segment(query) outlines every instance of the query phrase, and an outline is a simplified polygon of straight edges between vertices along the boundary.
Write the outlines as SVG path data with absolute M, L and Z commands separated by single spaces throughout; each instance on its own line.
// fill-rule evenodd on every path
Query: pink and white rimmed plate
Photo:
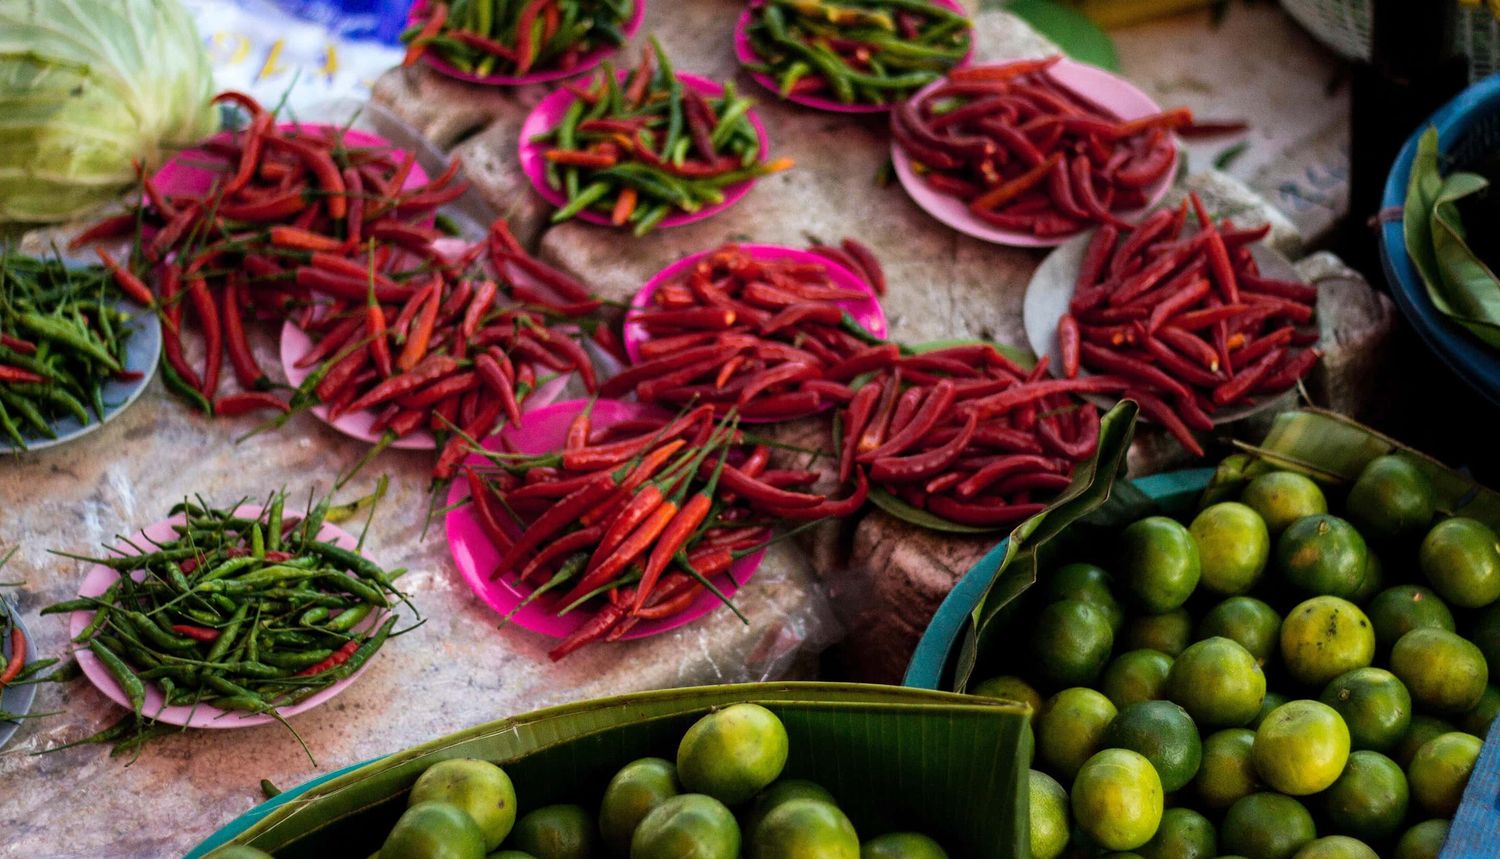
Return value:
M 885 338 L 888 332 L 887 321 L 876 292 L 865 280 L 838 263 L 807 251 L 778 245 L 738 244 L 738 248 L 757 260 L 803 264 L 823 265 L 834 286 L 863 293 L 866 297 L 837 303 L 868 332 L 878 338 Z M 636 293 L 631 303 L 632 313 L 652 307 L 653 296 L 660 287 L 681 277 L 700 261 L 718 250 L 714 249 L 685 257 L 659 271 Z M 627 316 L 623 331 L 625 351 L 633 363 L 641 362 L 640 346 L 651 338 L 642 325 Z
M 781 97 L 778 82 L 771 75 L 758 71 L 748 71 L 749 76 L 760 85 L 788 102 L 823 111 L 856 114 L 888 113 L 893 104 L 848 104 L 832 98 L 810 93 L 803 94 L 793 93 Z M 749 32 L 755 9 L 764 5 L 764 0 L 753 0 L 742 13 L 737 21 L 734 32 L 734 45 L 737 59 L 743 65 L 748 66 L 762 62 L 752 45 Z M 955 0 L 932 0 L 933 4 L 961 14 L 967 14 L 966 10 Z M 974 34 L 971 27 L 969 31 L 970 42 L 968 51 L 954 66 L 964 66 L 973 56 Z
M 227 711 L 207 704 L 166 706 L 161 690 L 153 683 L 147 683 L 142 715 L 166 724 L 209 729 L 245 728 L 276 723 L 276 718 L 270 714 Z M 78 648 L 75 656 L 84 675 L 106 696 L 128 710 L 131 705 L 128 697 L 100 660 L 88 648 Z M 139 554 L 130 544 L 143 547 L 178 538 L 172 526 L 183 524 L 185 517 L 179 514 L 146 527 L 115 548 L 116 553 L 122 555 Z M 275 710 L 280 717 L 288 718 L 312 709 L 334 697 L 355 681 L 369 666 L 368 662 L 346 678 L 340 680 L 296 703 Z M 104 565 L 94 565 L 87 573 L 78 591 L 79 597 L 99 597 L 119 576 L 118 572 Z M 324 524 L 317 535 L 319 539 L 346 549 L 354 549 L 358 542 L 351 534 L 331 524 Z M 80 610 L 69 615 L 69 635 L 76 638 L 94 617 L 94 611 Z M 372 612 L 355 630 L 365 632 L 373 629 L 384 620 L 385 612 Z M 253 505 L 243 505 L 235 510 L 236 515 L 248 518 L 259 517 L 263 508 Z
M 1053 237 L 1040 237 L 1030 233 L 1003 229 L 975 217 L 962 199 L 934 189 L 919 176 L 911 158 L 894 139 L 891 145 L 892 161 L 902 186 L 917 205 L 933 217 L 956 230 L 982 240 L 1003 245 L 1023 247 L 1049 247 L 1059 245 L 1073 237 L 1077 233 Z M 1094 66 L 1063 58 L 1054 64 L 1048 71 L 1060 81 L 1126 121 L 1162 112 L 1152 98 L 1127 79 Z M 1145 189 L 1146 204 L 1138 209 L 1114 212 L 1127 222 L 1137 220 L 1160 202 L 1175 178 L 1179 148 L 1174 141 L 1173 163 L 1158 181 Z M 946 83 L 945 78 L 935 81 L 913 95 L 918 100 Z
M 550 145 L 534 139 L 558 126 L 577 95 L 563 87 L 543 98 L 526 118 L 520 131 L 519 158 L 521 166 L 535 189 L 550 205 L 561 208 L 568 202 L 562 189 L 553 188 L 547 181 L 545 153 Z M 718 203 L 703 206 L 695 212 L 675 211 L 661 220 L 657 228 L 667 228 L 701 221 L 734 205 L 748 193 L 756 180 L 751 179 L 721 188 L 723 199 Z M 709 98 L 715 98 L 723 94 L 723 86 L 708 79 L 680 72 L 677 76 L 685 86 Z M 744 115 L 756 132 L 760 147 L 760 158 L 765 161 L 769 152 L 769 139 L 764 125 L 756 110 L 752 108 Z M 575 217 L 585 222 L 612 227 L 609 216 L 591 209 L 584 209 Z M 621 69 L 617 74 L 622 82 L 629 73 Z
M 464 503 L 469 496 L 467 481 L 455 480 L 450 488 L 445 526 L 450 551 L 463 579 L 478 597 L 503 617 L 516 611 L 510 621 L 531 631 L 558 638 L 566 637 L 590 619 L 594 611 L 582 608 L 560 617 L 554 613 L 562 607 L 546 595 L 517 610 L 533 589 L 531 585 L 517 582 L 514 571 L 506 571 L 492 580 L 491 576 L 501 555 L 487 536 L 471 504 Z M 512 449 L 522 454 L 544 454 L 561 449 L 569 423 L 588 403 L 584 400 L 570 400 L 525 414 L 520 425 L 505 428 L 501 434 Z M 640 623 L 623 639 L 645 638 L 688 624 L 722 605 L 712 593 L 704 592 L 684 611 L 672 617 Z M 660 409 L 636 403 L 603 399 L 595 401 L 590 417 L 594 430 L 602 429 L 626 420 L 665 415 Z M 730 598 L 752 577 L 764 554 L 762 550 L 738 559 L 726 575 L 714 580 L 722 592 Z M 500 437 L 491 437 L 484 442 L 487 449 L 500 449 Z M 480 466 L 488 461 L 474 453 L 466 462 Z
M 440 74 L 470 83 L 493 86 L 519 86 L 567 79 L 584 73 L 596 67 L 605 59 L 619 50 L 618 46 L 605 44 L 585 54 L 580 55 L 574 65 L 565 69 L 545 69 L 521 75 L 481 75 L 460 69 L 429 50 L 423 53 L 422 60 Z M 621 25 L 620 32 L 626 41 L 633 38 L 643 24 L 646 8 L 646 0 L 635 0 L 631 16 Z M 425 0 L 414 0 L 408 16 L 408 26 L 421 20 L 420 14 L 428 4 Z

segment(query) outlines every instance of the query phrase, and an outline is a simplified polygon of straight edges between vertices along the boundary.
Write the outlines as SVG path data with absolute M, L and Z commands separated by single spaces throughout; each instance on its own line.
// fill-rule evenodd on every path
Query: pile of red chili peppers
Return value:
M 1139 403 L 1143 413 L 1170 431 L 1189 450 L 1201 456 L 1203 452 L 1191 431 L 1211 431 L 1213 411 L 1287 390 L 1310 371 L 1319 356 L 1314 319 L 1317 294 L 1314 286 L 1262 276 L 1249 246 L 1269 234 L 1269 225 L 1239 229 L 1227 221 L 1216 225 L 1195 193 L 1190 199 L 1198 226 L 1186 229 L 1188 205 L 1155 213 L 1125 238 L 1110 224 L 1099 229 L 1087 248 L 1069 310 L 1059 321 L 1058 338 L 1065 374 L 1072 379 L 1084 369 L 1129 381 L 1128 395 Z
M 848 383 L 868 369 L 871 336 L 856 324 L 839 302 L 868 299 L 867 293 L 834 283 L 826 265 L 757 259 L 737 246 L 727 245 L 710 252 L 681 278 L 661 284 L 652 296 L 652 307 L 629 313 L 627 324 L 638 325 L 650 336 L 640 346 L 640 362 L 600 385 L 605 397 L 634 393 L 639 401 L 674 406 L 708 402 L 723 414 L 733 407 L 742 418 L 759 421 L 790 420 L 815 414 L 832 404 L 848 402 L 854 394 Z M 860 243 L 846 239 L 840 248 L 817 246 L 813 251 L 849 268 L 880 292 L 885 278 L 873 254 Z
M 699 405 L 671 417 L 632 420 L 594 429 L 587 408 L 571 421 L 562 450 L 538 458 L 493 453 L 493 465 L 464 470 L 477 517 L 500 556 L 491 578 L 507 575 L 534 587 L 531 598 L 545 598 L 547 605 L 561 615 L 600 597 L 605 601 L 587 621 L 549 653 L 556 660 L 591 642 L 617 640 L 643 620 L 660 620 L 684 612 L 706 590 L 729 602 L 712 580 L 728 573 L 737 559 L 756 552 L 769 541 L 777 520 L 810 520 L 853 514 L 866 501 L 868 486 L 862 473 L 848 497 L 836 500 L 802 490 L 818 480 L 817 471 L 772 468 L 769 447 L 748 444 L 732 419 L 719 420 L 712 405 Z
M 146 177 L 140 210 L 111 218 L 80 235 L 74 245 L 139 232 L 129 268 L 101 255 L 131 294 L 155 295 L 164 323 L 163 374 L 169 386 L 207 413 L 229 415 L 264 409 L 286 412 L 321 400 L 335 417 L 348 412 L 377 408 L 376 427 L 398 437 L 426 427 L 449 436 L 435 474 L 445 479 L 462 456 L 462 437 L 481 438 L 503 417 L 515 421 L 520 402 L 543 373 L 577 372 L 592 389 L 593 367 L 577 341 L 578 331 L 557 329 L 552 323 L 586 316 L 599 306 L 581 284 L 526 254 L 502 220 L 493 225 L 488 241 L 446 252 L 432 223 L 435 210 L 465 192 L 454 180 L 458 164 L 426 184 L 405 188 L 416 159 L 409 152 L 348 146 L 340 129 L 277 125 L 274 116 L 249 97 L 231 91 L 217 97 L 241 107 L 249 117 L 245 129 L 200 146 L 217 160 L 213 184 L 202 194 L 166 194 Z M 256 319 L 278 321 L 290 318 L 320 341 L 299 363 L 316 368 L 290 399 L 276 392 L 249 345 L 245 330 Z M 183 338 L 191 322 L 203 340 L 203 358 L 197 367 L 188 360 Z M 221 365 L 226 352 L 240 392 L 220 395 Z
M 957 524 L 987 528 L 1009 525 L 1035 514 L 1069 483 L 1074 465 L 1092 455 L 1098 440 L 1100 415 L 1092 404 L 1077 404 L 1074 393 L 1119 393 L 1126 383 L 1101 376 L 1067 380 L 1045 379 L 1046 358 L 1027 372 L 987 344 L 957 346 L 916 354 L 904 354 L 894 343 L 871 348 L 867 364 L 878 372 L 861 386 L 839 417 L 839 472 L 842 480 L 855 476 L 862 485 L 868 469 L 869 482 L 913 506 Z
M 1177 158 L 1172 132 L 1190 130 L 1193 114 L 1182 108 L 1127 121 L 1072 89 L 1050 70 L 1059 57 L 1000 65 L 960 68 L 949 73 L 944 84 L 898 107 L 892 114 L 893 134 L 931 188 L 964 200 L 973 216 L 994 227 L 1046 237 L 1068 236 L 1100 223 L 1126 227 L 1117 214 L 1146 206 L 1149 189 L 1168 176 Z

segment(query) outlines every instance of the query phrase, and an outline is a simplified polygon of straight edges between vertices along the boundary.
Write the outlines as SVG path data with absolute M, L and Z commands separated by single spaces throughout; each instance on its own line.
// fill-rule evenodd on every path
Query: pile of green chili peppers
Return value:
M 404 570 L 386 571 L 359 553 L 317 538 L 331 511 L 326 497 L 304 515 L 285 514 L 286 493 L 277 492 L 254 519 L 236 514 L 238 506 L 215 510 L 202 503 L 179 503 L 171 512 L 182 517 L 174 539 L 150 545 L 126 544 L 138 554 L 82 559 L 107 566 L 121 574 L 102 595 L 65 601 L 45 608 L 43 614 L 93 610 L 92 620 L 73 641 L 90 649 L 124 691 L 134 712 L 133 731 L 149 730 L 153 714 L 145 705 L 146 685 L 154 683 L 168 706 L 210 705 L 224 710 L 272 714 L 353 675 L 384 645 L 398 619 L 392 606 L 405 598 L 392 583 Z M 128 725 L 121 737 L 94 737 L 91 741 L 120 740 L 130 735 Z
M 24 451 L 28 438 L 56 438 L 54 421 L 68 415 L 85 424 L 102 419 L 107 405 L 103 399 L 104 384 L 123 375 L 130 314 L 118 307 L 121 295 L 107 271 L 98 266 L 70 268 L 58 259 L 42 259 L 11 253 L 0 256 L 0 436 Z
M 970 50 L 972 25 L 965 16 L 929 0 L 768 0 L 753 11 L 748 34 L 752 49 L 762 62 L 747 67 L 775 78 L 780 95 L 813 94 L 830 97 L 843 104 L 889 105 L 901 101 L 960 62 Z

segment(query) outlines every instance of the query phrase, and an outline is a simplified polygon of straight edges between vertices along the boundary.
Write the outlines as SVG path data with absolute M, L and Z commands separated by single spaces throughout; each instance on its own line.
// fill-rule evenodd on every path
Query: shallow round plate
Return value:
M 1000 229 L 973 216 L 965 203 L 957 198 L 937 191 L 915 174 L 911 159 L 893 139 L 891 151 L 894 167 L 903 187 L 918 205 L 936 219 L 965 234 L 987 241 L 1008 246 L 1039 247 L 1057 246 L 1073 237 L 1067 236 L 1042 238 L 1032 234 Z M 1125 78 L 1099 68 L 1064 58 L 1050 69 L 1061 81 L 1126 120 L 1162 112 L 1161 108 L 1145 93 Z M 1173 166 L 1153 185 L 1146 189 L 1147 204 L 1139 209 L 1114 213 L 1123 219 L 1134 220 L 1156 205 L 1170 187 L 1175 176 L 1179 153 L 1174 142 Z M 945 79 L 939 79 L 912 96 L 918 98 L 943 85 Z
M 558 125 L 577 96 L 566 88 L 561 88 L 544 97 L 525 119 L 519 135 L 519 158 L 521 166 L 535 189 L 551 206 L 562 208 L 568 200 L 562 190 L 553 188 L 547 183 L 545 153 L 549 147 L 548 143 L 532 140 Z M 695 212 L 676 211 L 661 220 L 657 228 L 667 228 L 701 221 L 732 206 L 746 195 L 755 182 L 751 179 L 722 188 L 723 200 L 716 204 L 704 206 Z M 680 72 L 678 76 L 685 86 L 708 97 L 717 97 L 723 93 L 722 86 L 708 79 Z M 770 147 L 767 132 L 756 110 L 752 109 L 745 114 L 759 138 L 761 159 L 767 159 Z M 575 216 L 577 220 L 612 227 L 609 216 L 586 208 Z M 629 73 L 622 70 L 617 73 L 622 82 Z
M 148 682 L 142 712 L 145 716 L 167 724 L 196 728 L 242 728 L 275 723 L 276 719 L 270 715 L 227 711 L 205 704 L 166 707 L 159 687 Z M 97 657 L 88 648 L 78 648 L 74 654 L 84 674 L 102 693 L 127 710 L 131 706 L 128 697 Z M 275 710 L 281 717 L 287 718 L 312 709 L 332 698 L 356 680 L 370 666 L 367 662 L 351 675 L 293 705 Z M 105 565 L 95 565 L 89 569 L 78 591 L 79 597 L 95 597 L 104 593 L 120 574 Z M 176 538 L 173 526 L 186 520 L 181 514 L 149 526 L 133 535 L 129 542 L 143 546 Z M 324 524 L 317 535 L 319 539 L 347 549 L 355 549 L 358 541 L 349 533 L 331 524 Z M 74 611 L 69 617 L 69 635 L 75 638 L 83 631 L 95 614 L 92 610 Z M 377 610 L 355 629 L 367 632 L 383 621 L 384 613 Z M 262 508 L 255 505 L 242 505 L 235 511 L 238 516 L 253 517 L 260 515 Z M 114 550 L 121 555 L 138 554 L 130 545 L 120 545 Z
M 1056 336 L 1057 323 L 1067 309 L 1074 292 L 1079 268 L 1092 235 L 1092 231 L 1071 239 L 1051 252 L 1034 273 L 1023 299 L 1023 326 L 1030 346 L 1036 356 L 1048 356 L 1050 373 L 1057 378 L 1062 376 L 1062 363 Z M 1261 242 L 1251 245 L 1251 251 L 1258 266 L 1267 278 L 1305 282 L 1285 256 Z M 1257 397 L 1244 404 L 1216 411 L 1211 416 L 1215 424 L 1224 424 L 1239 420 L 1268 408 L 1283 398 L 1284 393 Z M 1113 399 L 1099 395 L 1084 395 L 1086 399 L 1106 408 L 1114 403 Z M 1089 375 L 1085 369 L 1079 375 Z
M 303 330 L 289 320 L 283 323 L 279 346 L 279 352 L 283 370 L 292 386 L 299 386 L 317 367 L 297 367 L 297 363 L 314 345 L 312 338 Z M 372 409 L 343 414 L 337 420 L 329 421 L 327 405 L 319 404 L 309 409 L 315 417 L 346 435 L 370 443 L 378 442 L 382 434 L 370 430 L 378 414 Z M 566 387 L 570 376 L 565 375 L 552 378 L 540 385 L 535 392 L 521 403 L 522 412 L 553 403 Z M 421 428 L 393 442 L 391 447 L 408 450 L 436 450 L 436 438 L 427 428 Z
M 739 244 L 739 248 L 758 260 L 789 262 L 796 264 L 818 264 L 824 266 L 834 286 L 865 293 L 864 299 L 837 302 L 843 309 L 872 335 L 884 339 L 888 332 L 887 321 L 877 295 L 871 286 L 847 268 L 827 258 L 801 250 L 777 245 Z M 653 276 L 632 299 L 631 310 L 636 311 L 650 307 L 652 298 L 659 286 L 672 281 L 718 249 L 688 256 L 666 267 Z M 642 325 L 627 318 L 623 328 L 623 339 L 627 354 L 633 363 L 641 362 L 640 346 L 650 338 Z
M 509 615 L 533 591 L 531 585 L 517 582 L 510 571 L 493 580 L 489 577 L 499 559 L 499 553 L 488 538 L 471 505 L 462 503 L 468 496 L 467 480 L 455 480 L 450 487 L 445 525 L 449 549 L 463 579 L 480 599 L 502 616 Z M 503 429 L 501 434 L 516 451 L 526 454 L 543 454 L 561 449 L 569 423 L 589 402 L 584 400 L 570 400 L 528 413 L 520 425 Z M 560 607 L 544 596 L 515 612 L 512 622 L 526 629 L 556 638 L 565 638 L 594 615 L 590 610 L 576 610 L 560 618 L 553 613 Z M 705 590 L 689 608 L 673 617 L 639 624 L 622 638 L 633 639 L 648 637 L 685 625 L 713 611 L 722 604 L 717 597 Z M 591 415 L 592 427 L 601 429 L 625 420 L 664 414 L 656 408 L 629 402 L 603 399 L 595 401 Z M 752 577 L 764 554 L 763 549 L 736 561 L 726 576 L 715 581 L 725 595 L 731 597 Z M 485 439 L 486 449 L 500 449 L 500 437 Z M 488 461 L 474 453 L 466 463 L 483 464 Z
M 31 683 L 0 688 L 0 712 L 23 717 L 29 713 L 36 693 L 36 685 Z M 13 623 L 19 628 L 27 644 L 25 661 L 28 665 L 38 660 L 34 639 L 21 619 L 19 609 L 0 596 L 0 611 L 9 614 Z M 0 721 L 0 747 L 4 746 L 19 729 L 23 722 L 17 721 Z M 8 662 L 12 652 L 9 634 L 0 643 L 0 664 Z
M 471 83 L 494 86 L 517 86 L 565 79 L 576 76 L 596 67 L 607 57 L 619 50 L 619 46 L 604 45 L 579 57 L 573 68 L 544 70 L 518 76 L 508 75 L 481 75 L 463 71 L 430 51 L 424 52 L 422 58 L 425 63 L 443 75 Z M 622 25 L 620 32 L 627 41 L 638 32 L 643 22 L 646 9 L 646 0 L 635 0 L 632 16 Z M 426 0 L 415 0 L 408 15 L 408 26 L 414 23 L 419 19 L 419 14 L 427 5 Z
M 762 72 L 750 71 L 749 75 L 752 79 L 784 101 L 824 111 L 857 114 L 879 113 L 888 112 L 893 105 L 861 104 L 848 104 L 823 96 L 794 94 L 782 97 L 776 80 L 771 76 Z M 753 10 L 765 4 L 763 0 L 753 0 L 742 13 L 737 21 L 734 32 L 734 45 L 737 59 L 744 66 L 760 63 L 761 59 L 752 47 L 748 32 L 752 19 Z M 965 15 L 967 11 L 955 0 L 931 0 L 934 4 Z M 973 57 L 974 43 L 974 32 L 971 26 L 968 52 L 954 65 L 958 67 L 965 65 Z
M 140 373 L 141 377 L 134 380 L 111 379 L 102 386 L 101 397 L 106 409 L 101 419 L 84 424 L 72 416 L 59 418 L 51 425 L 58 438 L 33 438 L 23 431 L 27 446 L 24 450 L 16 448 L 10 438 L 0 437 L 0 454 L 37 451 L 63 444 L 89 434 L 111 421 L 138 399 L 148 386 L 156 373 L 162 342 L 160 321 L 155 315 L 130 302 L 122 301 L 119 306 L 134 315 L 127 324 L 132 333 L 126 343 L 124 367 L 127 371 Z

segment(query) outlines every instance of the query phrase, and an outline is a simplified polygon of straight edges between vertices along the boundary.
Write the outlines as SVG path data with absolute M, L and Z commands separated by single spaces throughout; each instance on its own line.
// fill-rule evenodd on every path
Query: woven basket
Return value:
M 1346 58 L 1368 60 L 1371 52 L 1371 0 L 1280 0 L 1287 12 L 1320 41 Z M 1471 80 L 1477 80 L 1500 70 L 1500 24 L 1486 7 L 1460 9 L 1455 32 L 1455 47 L 1470 58 Z

